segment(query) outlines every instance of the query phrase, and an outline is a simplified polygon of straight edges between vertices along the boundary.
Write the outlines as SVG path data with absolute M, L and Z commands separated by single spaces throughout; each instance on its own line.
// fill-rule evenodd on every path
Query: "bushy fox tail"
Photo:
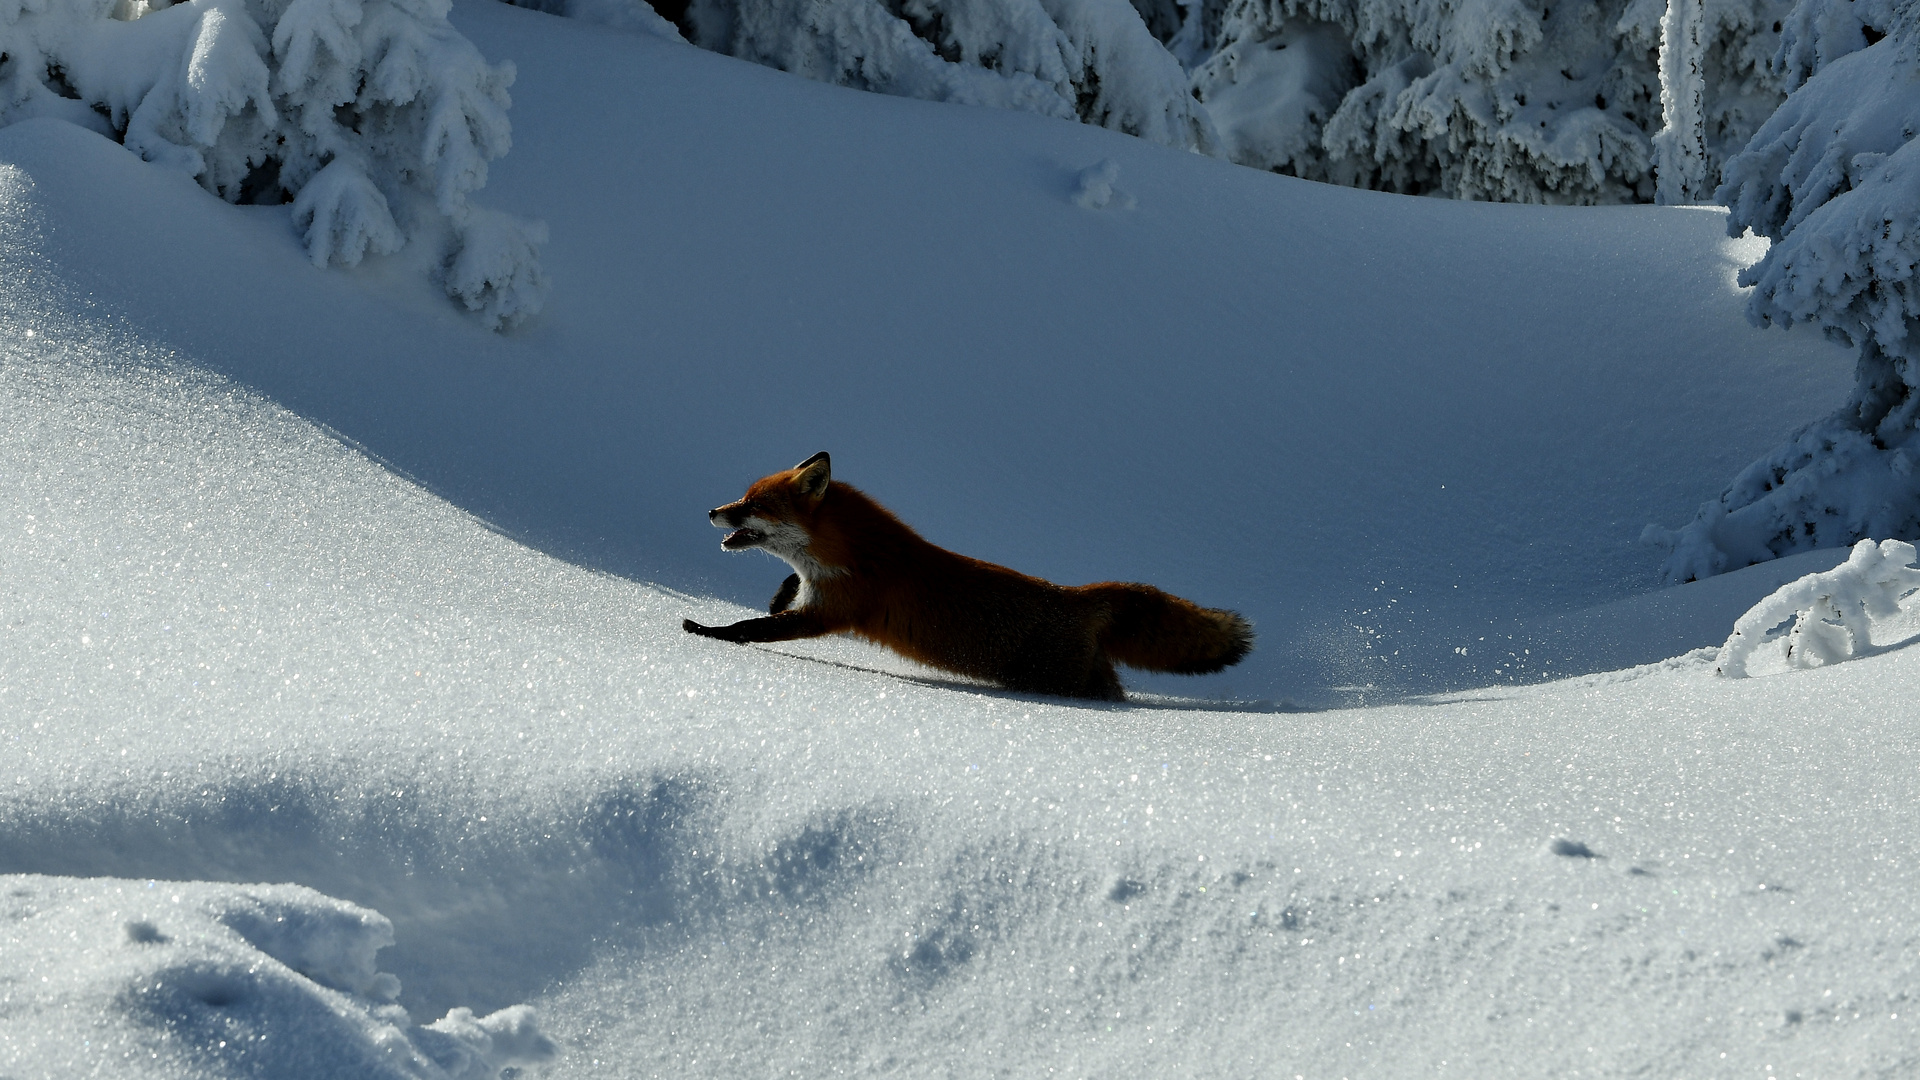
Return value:
M 1214 673 L 1243 659 L 1253 647 L 1254 632 L 1251 624 L 1236 612 L 1202 607 L 1148 585 L 1129 583 L 1101 583 L 1085 586 L 1083 590 L 1106 602 L 1110 616 L 1099 641 L 1103 650 L 1113 660 L 1137 669 L 1184 674 Z

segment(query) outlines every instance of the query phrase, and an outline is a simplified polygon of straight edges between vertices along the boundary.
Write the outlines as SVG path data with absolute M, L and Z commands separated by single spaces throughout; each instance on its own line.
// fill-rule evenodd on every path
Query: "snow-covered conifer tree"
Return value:
M 1662 128 L 1661 27 L 1671 14 L 1666 0 L 1606 0 L 1592 5 L 1544 0 L 1230 0 L 1222 18 L 1219 49 L 1194 70 L 1193 84 L 1206 103 L 1230 157 L 1242 163 L 1333 182 L 1405 192 L 1512 201 L 1567 203 L 1645 201 L 1655 195 L 1653 134 Z M 1693 49 L 1674 54 L 1698 75 L 1697 110 L 1688 127 L 1695 146 L 1696 191 L 1710 189 L 1727 146 L 1740 146 L 1783 96 L 1767 63 L 1789 0 L 1671 0 L 1676 13 L 1692 5 Z
M 438 252 L 443 286 L 491 326 L 513 325 L 539 309 L 547 287 L 534 250 L 545 239 L 544 227 L 473 206 L 468 197 L 486 182 L 487 162 L 508 150 L 510 64 L 491 65 L 447 22 L 448 0 L 31 0 L 0 0 L 0 125 L 35 116 L 62 117 L 116 138 L 148 161 L 187 173 L 228 201 L 290 202 L 314 263 L 354 265 L 369 253 L 391 253 L 407 243 L 429 244 Z
M 1658 202 L 1695 203 L 1708 201 L 1723 179 L 1724 162 L 1741 150 L 1797 83 L 1779 63 L 1779 41 L 1792 6 L 1784 0 L 1668 0 L 1660 28 L 1661 127 L 1654 134 Z
M 1209 119 L 1191 96 L 1182 67 L 1153 36 L 1126 0 L 787 0 L 691 0 L 681 28 L 697 44 L 819 80 L 903 96 L 1017 109 L 1097 124 L 1171 146 L 1208 152 L 1216 145 Z
M 685 41 L 677 27 L 646 0 L 503 0 L 511 5 L 544 12 L 616 29 L 633 31 L 677 41 Z M 684 0 L 680 0 L 677 6 L 669 6 L 662 0 L 662 5 L 673 11 L 684 11 Z
M 1730 232 L 1754 231 L 1775 241 L 1761 260 L 1741 273 L 1741 284 L 1753 287 L 1749 316 L 1761 324 L 1809 324 L 1858 351 L 1856 387 L 1842 410 L 1803 429 L 1737 476 L 1730 487 L 1677 533 L 1650 527 L 1647 537 L 1673 546 L 1663 571 L 1671 580 L 1691 580 L 1799 551 L 1873 538 L 1920 536 L 1920 332 L 1920 142 L 1920 5 L 1836 0 L 1809 0 L 1796 9 L 1782 38 L 1778 66 L 1802 83 L 1738 156 L 1729 161 L 1718 197 L 1731 207 Z
M 1670 0 L 1662 21 L 1660 63 L 1663 128 L 1653 137 L 1658 164 L 1656 201 L 1669 204 L 1698 202 L 1708 189 L 1705 119 L 1705 0 Z

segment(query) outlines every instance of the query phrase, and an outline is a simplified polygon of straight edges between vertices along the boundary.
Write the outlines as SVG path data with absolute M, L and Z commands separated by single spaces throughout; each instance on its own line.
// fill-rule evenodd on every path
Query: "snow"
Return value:
M 1522 208 L 1402 198 L 1278 177 L 1045 117 L 851 93 L 672 42 L 490 3 L 458 4 L 451 21 L 492 62 L 514 60 L 514 151 L 489 165 L 491 204 L 548 223 L 546 312 L 507 335 L 452 307 L 405 252 L 316 268 L 289 207 L 233 206 L 91 131 L 44 117 L 0 129 L 0 872 L 0 1075 L 325 1075 L 391 1046 L 401 1069 L 631 1077 L 671 1074 L 1897 1075 L 1914 1067 L 1916 746 L 1907 719 L 1920 653 L 1898 647 L 1763 679 L 1716 678 L 1716 647 L 1756 601 L 1845 554 L 1819 550 L 1663 590 L 1643 526 L 1678 519 L 1747 459 L 1846 398 L 1847 354 L 1810 334 L 1749 327 L 1734 274 L 1761 254 L 1712 208 Z M 758 609 L 785 568 L 717 551 L 703 511 L 817 449 L 935 542 L 1065 582 L 1134 578 L 1249 615 L 1262 635 L 1246 663 L 1210 679 L 1130 679 L 1134 702 L 1092 708 L 961 685 L 850 641 L 740 649 L 679 631 Z M 242 1029 L 304 1048 L 265 1073 L 219 1033 Z
M 37 992 L 9 1002 L 9 1016 L 25 1037 L 9 1044 L 22 1064 L 55 1076 L 85 1072 L 106 1059 L 130 1074 L 332 1075 L 432 1080 L 495 1080 L 505 1068 L 550 1062 L 558 1050 L 538 1029 L 525 1006 L 479 1018 L 463 1007 L 424 1027 L 413 1027 L 405 1011 L 392 1003 L 400 984 L 374 968 L 374 954 L 393 939 L 391 924 L 377 913 L 293 885 L 263 886 L 11 876 L 0 909 L 0 934 L 9 982 L 35 984 Z

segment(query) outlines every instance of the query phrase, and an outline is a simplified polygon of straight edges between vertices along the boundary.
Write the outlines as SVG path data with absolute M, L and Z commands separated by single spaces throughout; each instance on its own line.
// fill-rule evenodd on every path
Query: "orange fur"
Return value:
M 1067 588 L 932 545 L 862 492 L 830 478 L 830 461 L 825 453 L 754 483 L 741 500 L 710 512 L 710 522 L 734 530 L 722 543 L 730 550 L 764 547 L 796 568 L 774 599 L 770 615 L 717 628 L 684 621 L 686 631 L 736 642 L 768 642 L 850 632 L 922 663 L 1020 691 L 1111 700 L 1125 699 L 1113 663 L 1185 675 L 1212 672 L 1239 661 L 1252 648 L 1253 628 L 1234 612 L 1203 608 L 1148 585 L 1110 582 Z

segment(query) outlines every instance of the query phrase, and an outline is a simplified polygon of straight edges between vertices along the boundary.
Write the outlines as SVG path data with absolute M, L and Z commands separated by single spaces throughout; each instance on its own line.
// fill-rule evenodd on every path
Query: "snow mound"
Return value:
M 1902 603 L 1920 588 L 1920 570 L 1912 566 L 1916 556 L 1914 545 L 1894 539 L 1877 543 L 1869 539 L 1858 541 L 1846 562 L 1834 570 L 1805 576 L 1780 588 L 1741 617 L 1722 649 L 1717 672 L 1729 678 L 1747 678 L 1754 655 L 1773 645 L 1786 669 L 1810 669 L 1873 653 L 1872 631 L 1874 620 L 1888 620 L 1907 613 Z
M 492 1080 L 508 1068 L 551 1061 L 558 1053 L 524 1004 L 478 1018 L 463 1007 L 422 1028 L 397 1003 L 399 980 L 375 969 L 375 953 L 393 942 L 393 925 L 378 913 L 296 885 L 252 885 L 11 875 L 0 878 L 0 985 L 39 987 L 33 995 L 7 995 L 8 1036 L 0 1039 L 0 1073 L 26 1075 L 28 1067 L 75 1075 L 140 1062 L 140 1075 L 348 1076 L 402 1080 Z
M 1109 157 L 1087 168 L 1078 174 L 1072 200 L 1074 204 L 1087 209 L 1102 209 L 1113 206 L 1123 209 L 1131 209 L 1136 203 L 1133 198 L 1115 187 L 1119 174 L 1119 166 Z

